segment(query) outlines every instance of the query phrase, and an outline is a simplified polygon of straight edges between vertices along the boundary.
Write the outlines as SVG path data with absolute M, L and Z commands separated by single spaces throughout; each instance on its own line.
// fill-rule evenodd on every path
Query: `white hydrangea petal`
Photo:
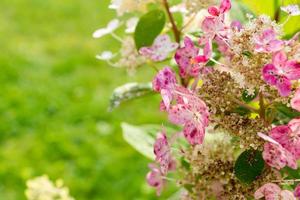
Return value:
M 114 56 L 112 52 L 110 51 L 105 51 L 95 57 L 98 59 L 101 60 L 109 60 L 113 58 Z
M 137 17 L 133 17 L 131 18 L 128 20 L 127 20 L 126 24 L 126 28 L 125 32 L 128 33 L 133 33 L 135 30 L 135 28 L 137 24 L 139 19 Z
M 296 4 L 292 4 L 290 5 L 281 7 L 281 10 L 287 13 L 292 16 L 296 16 L 300 15 L 300 10 L 298 5 Z
M 115 9 L 116 10 L 117 8 L 118 10 L 121 5 L 123 0 L 112 0 L 111 3 L 108 8 L 111 9 Z
M 277 145 L 281 145 L 279 143 L 272 138 L 264 134 L 259 132 L 257 135 L 266 141 Z
M 115 30 L 120 26 L 120 21 L 118 19 L 114 19 L 112 20 L 108 23 L 107 28 L 110 32 L 111 33 Z
M 93 37 L 96 38 L 100 38 L 104 36 L 105 35 L 109 34 L 111 32 L 106 28 L 102 28 L 97 30 L 93 33 Z

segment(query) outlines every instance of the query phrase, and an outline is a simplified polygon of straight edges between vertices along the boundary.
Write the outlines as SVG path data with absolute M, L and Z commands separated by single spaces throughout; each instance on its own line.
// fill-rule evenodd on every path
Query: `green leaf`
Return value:
M 255 90 L 253 95 L 249 95 L 247 91 L 248 90 L 244 90 L 242 94 L 242 98 L 244 102 L 249 103 L 250 102 L 256 98 L 258 94 L 257 90 Z
M 231 10 L 230 15 L 231 16 L 233 20 L 237 20 L 241 22 L 241 23 L 245 23 L 248 20 L 246 16 L 247 12 L 249 14 L 255 15 L 247 6 L 247 5 L 240 1 L 232 1 L 232 6 Z
M 123 136 L 124 140 L 128 143 L 135 149 L 140 153 L 148 158 L 152 160 L 156 159 L 155 158 L 153 151 L 153 145 L 155 141 L 155 137 L 154 136 L 149 134 L 142 126 L 134 126 L 123 122 L 121 125 L 123 132 Z
M 236 107 L 233 111 L 234 113 L 238 113 L 239 115 L 244 116 L 249 114 L 252 112 L 250 110 L 244 107 L 240 106 Z
M 248 184 L 252 183 L 255 180 L 260 176 L 263 170 L 264 166 L 264 161 L 262 157 L 262 153 L 260 151 L 254 150 L 246 150 L 239 156 L 235 164 L 234 168 L 234 172 L 237 178 L 242 182 Z
M 119 87 L 114 90 L 112 96 L 110 100 L 110 105 L 109 109 L 110 111 L 119 106 L 122 102 L 134 99 L 148 94 L 152 93 L 152 84 L 150 83 L 128 83 Z
M 183 158 L 185 157 L 182 157 L 181 160 L 181 166 L 185 168 L 186 170 L 190 170 L 190 163 Z
M 141 17 L 138 23 L 134 34 L 134 38 L 137 49 L 140 49 L 141 47 L 148 46 L 152 45 L 153 42 L 156 37 L 160 34 L 164 27 L 166 20 L 166 19 L 165 15 L 163 11 L 156 9 L 158 10 L 153 10 L 147 13 Z
M 288 107 L 284 104 L 280 103 L 276 103 L 274 106 L 276 110 L 276 114 L 275 121 L 274 123 L 279 124 L 285 124 L 289 122 L 292 119 L 296 117 L 300 117 L 300 112 L 297 111 L 289 107 Z

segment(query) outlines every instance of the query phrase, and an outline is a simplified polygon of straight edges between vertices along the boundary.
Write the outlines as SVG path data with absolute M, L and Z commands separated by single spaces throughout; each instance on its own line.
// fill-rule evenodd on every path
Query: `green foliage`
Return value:
M 112 68 L 104 62 L 96 60 L 94 56 L 99 52 L 109 49 L 115 52 L 119 49 L 119 43 L 109 36 L 96 40 L 91 35 L 93 31 L 106 25 L 114 16 L 114 11 L 107 9 L 110 0 L 93 1 L 67 0 L 54 1 L 48 0 L 30 0 L 26 1 L 14 0 L 0 0 L 0 32 L 1 36 L 0 41 L 0 88 L 1 92 L 0 103 L 0 200 L 25 200 L 24 190 L 26 180 L 33 177 L 48 174 L 52 181 L 61 178 L 70 189 L 71 195 L 78 200 L 103 200 L 110 199 L 115 200 L 134 199 L 143 200 L 166 199 L 172 193 L 172 188 L 168 186 L 169 191 L 164 191 L 161 197 L 157 198 L 154 190 L 146 185 L 145 176 L 148 171 L 148 160 L 133 149 L 123 140 L 120 124 L 125 118 L 127 122 L 135 124 L 156 123 L 163 121 L 163 114 L 157 112 L 161 98 L 157 96 L 151 96 L 131 101 L 109 113 L 107 112 L 110 96 L 114 88 L 127 82 L 150 82 L 155 72 L 150 68 L 140 68 L 138 74 L 129 77 L 125 70 Z
M 249 103 L 250 102 L 256 98 L 258 94 L 258 92 L 256 89 L 253 95 L 249 95 L 247 91 L 248 90 L 244 90 L 242 94 L 242 98 L 244 102 Z
M 275 118 L 274 123 L 279 124 L 286 124 L 292 119 L 300 116 L 300 112 L 297 111 L 289 107 L 288 108 L 285 104 L 279 103 L 277 103 L 274 105 L 273 106 L 275 110 Z
M 145 46 L 149 46 L 153 43 L 154 39 L 158 36 L 163 29 L 166 21 L 165 13 L 161 10 L 157 9 L 158 10 L 153 10 L 147 13 L 141 17 L 138 23 L 134 34 L 134 38 L 137 49 L 141 49 L 140 48 Z
M 126 142 L 127 142 L 139 152 L 143 155 L 152 160 L 156 159 L 155 158 L 153 151 L 153 145 L 155 141 L 155 137 L 151 136 L 143 127 L 134 126 L 126 123 L 122 123 L 121 125 L 123 132 L 123 137 Z
M 110 100 L 110 105 L 109 109 L 110 111 L 120 105 L 122 102 L 138 98 L 139 97 L 152 93 L 152 84 L 150 83 L 128 83 L 126 84 L 116 88 L 113 92 L 112 96 Z
M 264 161 L 262 157 L 262 153 L 260 151 L 254 150 L 246 150 L 240 155 L 236 161 L 234 168 L 234 172 L 237 178 L 242 182 L 248 184 L 252 183 L 255 180 L 260 176 L 263 170 L 264 166 Z

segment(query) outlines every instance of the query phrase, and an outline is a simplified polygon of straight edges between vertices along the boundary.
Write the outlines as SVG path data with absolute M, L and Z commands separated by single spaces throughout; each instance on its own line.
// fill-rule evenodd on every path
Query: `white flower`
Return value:
M 112 52 L 108 51 L 106 51 L 102 52 L 102 53 L 97 55 L 96 57 L 97 59 L 106 61 L 112 59 L 114 56 Z
M 300 10 L 298 5 L 296 4 L 292 4 L 287 6 L 281 7 L 281 10 L 287 13 L 292 16 L 296 16 L 300 15 Z
M 126 28 L 125 32 L 128 33 L 132 33 L 134 32 L 139 19 L 137 17 L 133 17 L 131 18 L 128 20 L 127 20 L 126 24 Z
M 120 26 L 120 21 L 118 19 L 114 19 L 112 20 L 111 20 L 105 28 L 102 28 L 97 30 L 93 33 L 93 37 L 95 38 L 99 38 L 103 36 L 111 33 L 115 30 Z
M 111 4 L 109 6 L 110 9 L 112 9 L 116 10 L 118 15 L 121 16 L 126 13 L 136 11 L 146 11 L 147 5 L 149 3 L 157 1 L 155 0 L 111 0 Z
M 43 176 L 37 177 L 33 179 L 31 179 L 26 182 L 27 188 L 25 192 L 26 197 L 30 200 L 75 200 L 69 194 L 69 189 L 63 186 L 63 182 L 61 180 L 57 180 L 55 184 L 49 180 L 48 176 L 44 175 Z

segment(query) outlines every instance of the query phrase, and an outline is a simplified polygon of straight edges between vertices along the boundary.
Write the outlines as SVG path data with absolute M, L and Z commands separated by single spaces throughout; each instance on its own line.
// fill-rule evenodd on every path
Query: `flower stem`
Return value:
M 259 110 L 258 110 L 251 106 L 233 97 L 229 97 L 232 101 L 241 106 L 246 108 L 255 113 L 259 113 Z
M 170 6 L 169 5 L 168 0 L 162 0 L 163 5 L 165 8 L 168 15 L 169 20 L 172 26 L 173 33 L 176 41 L 178 43 L 180 43 L 180 35 L 181 33 L 176 24 L 173 16 L 170 10 Z
M 261 91 L 259 94 L 259 107 L 260 105 L 259 114 L 260 118 L 264 120 L 265 122 L 265 110 L 264 99 L 263 94 Z

